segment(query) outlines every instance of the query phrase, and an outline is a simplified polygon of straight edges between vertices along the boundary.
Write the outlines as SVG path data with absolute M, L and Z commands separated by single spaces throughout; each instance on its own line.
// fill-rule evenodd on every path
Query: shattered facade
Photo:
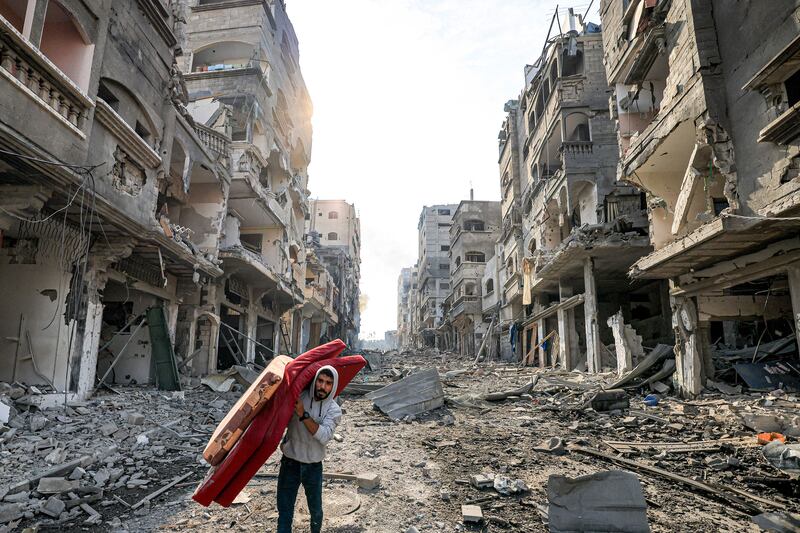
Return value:
M 524 239 L 522 304 L 531 306 L 518 325 L 521 329 L 521 359 L 544 366 L 556 364 L 567 370 L 579 367 L 594 373 L 617 363 L 603 360 L 607 354 L 601 345 L 615 342 L 606 320 L 621 311 L 627 321 L 648 329 L 648 341 L 658 340 L 662 334 L 659 284 L 631 284 L 626 275 L 628 268 L 650 250 L 642 195 L 634 186 L 616 183 L 618 151 L 613 119 L 609 115 L 606 78 L 603 63 L 603 34 L 598 26 L 584 21 L 570 11 L 563 26 L 565 32 L 549 40 L 539 61 L 526 68 L 526 86 L 519 99 L 519 111 L 511 110 L 507 123 L 518 113 L 523 181 L 521 204 Z
M 177 383 L 177 372 L 197 377 L 239 365 L 262 365 L 277 352 L 295 353 L 337 335 L 354 343 L 358 333 L 359 227 L 351 205 L 347 214 L 352 226 L 341 258 L 335 246 L 306 247 L 306 224 L 310 217 L 307 167 L 311 148 L 311 104 L 299 67 L 298 41 L 282 1 L 194 1 L 117 3 L 26 0 L 0 3 L 0 184 L 0 285 L 1 305 L 0 381 L 24 383 L 79 399 L 91 395 L 99 380 L 108 385 Z M 49 402 L 47 394 L 30 401 Z
M 220 157 L 204 142 L 202 129 L 186 113 L 187 95 L 175 59 L 176 38 L 172 28 L 180 24 L 161 2 L 117 3 L 30 0 L 0 3 L 0 186 L 3 192 L 0 202 L 0 290 L 3 340 L 0 344 L 0 381 L 34 384 L 75 397 L 86 397 L 129 340 L 134 347 L 118 359 L 116 368 L 106 380 L 110 383 L 139 383 L 151 381 L 152 347 L 145 328 L 140 328 L 147 307 L 163 308 L 171 338 L 175 337 L 178 322 L 192 322 L 186 315 L 221 274 L 218 245 L 231 178 L 226 157 Z
M 649 237 L 653 250 L 634 264 L 629 272 L 634 280 L 667 280 L 675 342 L 678 387 L 685 396 L 697 395 L 708 380 L 714 379 L 719 350 L 735 350 L 792 336 L 800 310 L 800 284 L 796 218 L 800 204 L 800 183 L 797 170 L 800 151 L 800 84 L 800 3 L 792 0 L 771 2 L 768 9 L 754 9 L 756 2 L 707 2 L 646 0 L 629 2 L 601 1 L 606 72 L 613 91 L 610 106 L 616 120 L 620 154 L 617 179 L 638 187 L 647 194 Z
M 413 313 L 411 296 L 412 274 L 413 267 L 401 269 L 397 284 L 397 344 L 399 349 L 406 349 L 412 346 L 411 314 Z

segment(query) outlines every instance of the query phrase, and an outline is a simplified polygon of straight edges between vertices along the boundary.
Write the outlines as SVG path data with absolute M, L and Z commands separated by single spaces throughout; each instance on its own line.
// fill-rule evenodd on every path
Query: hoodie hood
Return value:
M 337 395 L 338 390 L 339 378 L 337 370 L 333 366 L 327 365 L 320 368 L 316 373 L 312 382 L 311 381 L 310 389 L 311 405 L 313 410 L 315 402 L 319 403 L 321 408 L 326 402 L 333 401 Z M 333 377 L 333 385 L 330 393 L 326 399 L 320 402 L 315 397 L 315 390 L 316 382 L 320 374 L 326 369 L 332 373 Z

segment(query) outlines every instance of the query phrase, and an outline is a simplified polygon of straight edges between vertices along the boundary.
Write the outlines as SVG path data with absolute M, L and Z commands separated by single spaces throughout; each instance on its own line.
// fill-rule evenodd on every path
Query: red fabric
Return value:
M 337 357 L 347 346 L 340 340 L 335 340 L 303 354 L 287 365 L 282 383 L 260 413 L 254 419 L 232 450 L 218 466 L 211 469 L 193 495 L 193 499 L 202 505 L 207 507 L 213 500 L 225 507 L 229 506 L 239 493 L 277 448 L 294 411 L 294 407 L 300 394 L 311 382 L 319 369 L 327 364 L 336 368 L 339 378 L 337 396 L 351 380 L 367 364 L 362 356 Z

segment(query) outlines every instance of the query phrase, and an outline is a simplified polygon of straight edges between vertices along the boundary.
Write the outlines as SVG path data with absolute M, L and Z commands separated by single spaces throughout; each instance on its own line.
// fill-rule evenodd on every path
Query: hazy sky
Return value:
M 396 328 L 396 288 L 400 268 L 413 265 L 417 258 L 417 221 L 423 205 L 458 202 L 468 197 L 471 183 L 477 200 L 500 200 L 497 135 L 504 118 L 503 103 L 518 96 L 524 83 L 523 68 L 539 56 L 557 0 L 349 0 L 341 3 L 330 0 L 288 0 L 287 10 L 298 34 L 302 70 L 314 104 L 312 157 L 309 184 L 313 198 L 344 199 L 355 204 L 361 219 L 362 237 L 361 292 L 367 304 L 362 315 L 361 338 L 383 337 L 384 331 Z M 590 2 L 582 0 L 572 5 L 582 15 Z M 599 23 L 596 0 L 587 19 Z

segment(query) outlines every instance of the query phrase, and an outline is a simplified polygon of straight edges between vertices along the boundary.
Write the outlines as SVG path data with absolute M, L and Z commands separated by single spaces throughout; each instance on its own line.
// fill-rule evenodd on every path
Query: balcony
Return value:
M 230 171 L 230 153 L 231 141 L 226 135 L 201 124 L 195 123 L 194 128 L 197 135 L 202 142 L 209 148 L 219 164 Z
M 232 142 L 232 157 L 234 164 L 229 197 L 229 204 L 244 220 L 248 227 L 287 227 L 290 222 L 289 209 L 278 202 L 276 195 L 270 188 L 270 184 L 265 175 L 268 164 L 258 147 L 246 142 Z
M 462 295 L 455 300 L 450 311 L 450 316 L 454 321 L 463 315 L 476 315 L 481 313 L 481 305 L 480 303 L 481 297 L 477 295 Z
M 50 114 L 54 119 L 83 140 L 87 139 L 84 132 L 88 115 L 94 104 L 85 93 L 38 49 L 34 46 L 5 19 L 0 16 L 0 75 L 37 106 Z M 47 126 L 37 124 L 37 128 L 42 135 L 52 135 Z M 3 89 L 4 98 L 8 98 L 8 89 Z M 14 105 L 9 100 L 8 105 Z

